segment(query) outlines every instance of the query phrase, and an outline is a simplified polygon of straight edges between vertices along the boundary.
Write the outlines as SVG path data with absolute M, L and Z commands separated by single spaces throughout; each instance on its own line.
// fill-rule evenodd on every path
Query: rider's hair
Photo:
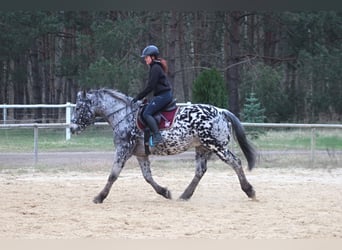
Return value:
M 160 62 L 165 73 L 166 74 L 168 74 L 168 68 L 167 61 L 165 59 L 161 58 L 159 58 Z
M 162 58 L 158 57 L 157 58 L 154 54 L 155 59 L 153 59 L 159 61 L 162 67 L 164 72 L 166 73 L 164 74 L 168 74 L 168 65 L 166 60 Z

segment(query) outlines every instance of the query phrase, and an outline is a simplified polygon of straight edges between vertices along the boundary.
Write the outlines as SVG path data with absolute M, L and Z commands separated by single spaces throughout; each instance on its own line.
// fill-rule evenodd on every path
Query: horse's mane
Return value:
M 121 100 L 123 102 L 128 105 L 130 104 L 130 97 L 116 90 L 112 89 L 103 88 L 101 89 L 96 90 L 92 90 L 89 92 L 93 92 L 98 94 L 102 96 L 103 94 L 107 94 L 113 97 L 113 98 Z

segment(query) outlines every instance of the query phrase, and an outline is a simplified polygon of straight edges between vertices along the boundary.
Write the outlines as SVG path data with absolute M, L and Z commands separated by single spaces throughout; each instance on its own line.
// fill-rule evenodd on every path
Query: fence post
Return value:
M 7 111 L 6 104 L 4 104 L 3 113 L 3 124 L 6 124 L 7 122 Z
M 34 161 L 36 165 L 38 161 L 38 124 L 35 124 L 34 129 Z
M 315 128 L 312 128 L 311 131 L 311 161 L 312 167 L 314 166 L 315 156 L 315 143 L 316 145 L 315 140 Z
M 67 104 L 66 109 L 66 123 L 69 124 L 70 124 L 71 120 L 71 103 L 69 102 L 65 103 Z M 66 127 L 66 140 L 70 140 L 71 136 L 70 132 L 70 128 L 68 127 Z

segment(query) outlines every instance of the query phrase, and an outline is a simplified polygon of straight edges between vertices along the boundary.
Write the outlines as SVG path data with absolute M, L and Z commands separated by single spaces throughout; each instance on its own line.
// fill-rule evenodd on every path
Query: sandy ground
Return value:
M 208 170 L 191 200 L 187 202 L 177 200 L 194 175 L 193 161 L 163 161 L 153 160 L 153 171 L 155 179 L 158 183 L 169 188 L 174 196 L 174 200 L 167 200 L 156 194 L 144 180 L 134 160 L 130 161 L 113 187 L 108 197 L 103 204 L 92 204 L 92 198 L 104 187 L 110 166 L 100 167 L 101 163 L 91 162 L 87 168 L 76 169 L 60 168 L 43 169 L 35 167 L 8 169 L 1 169 L 0 176 L 1 201 L 0 206 L 0 239 L 86 239 L 185 239 L 189 238 L 220 239 L 342 239 L 342 168 L 325 169 L 303 168 L 256 168 L 252 172 L 246 171 L 247 178 L 255 188 L 259 202 L 254 202 L 249 200 L 241 190 L 236 176 L 232 170 L 219 161 L 210 161 Z

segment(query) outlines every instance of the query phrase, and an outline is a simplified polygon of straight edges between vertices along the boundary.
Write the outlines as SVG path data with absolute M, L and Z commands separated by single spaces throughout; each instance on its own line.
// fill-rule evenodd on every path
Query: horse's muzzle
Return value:
M 69 128 L 70 128 L 71 133 L 73 134 L 77 133 L 75 134 L 79 134 L 81 131 L 81 130 L 80 126 L 74 123 L 71 123 Z

